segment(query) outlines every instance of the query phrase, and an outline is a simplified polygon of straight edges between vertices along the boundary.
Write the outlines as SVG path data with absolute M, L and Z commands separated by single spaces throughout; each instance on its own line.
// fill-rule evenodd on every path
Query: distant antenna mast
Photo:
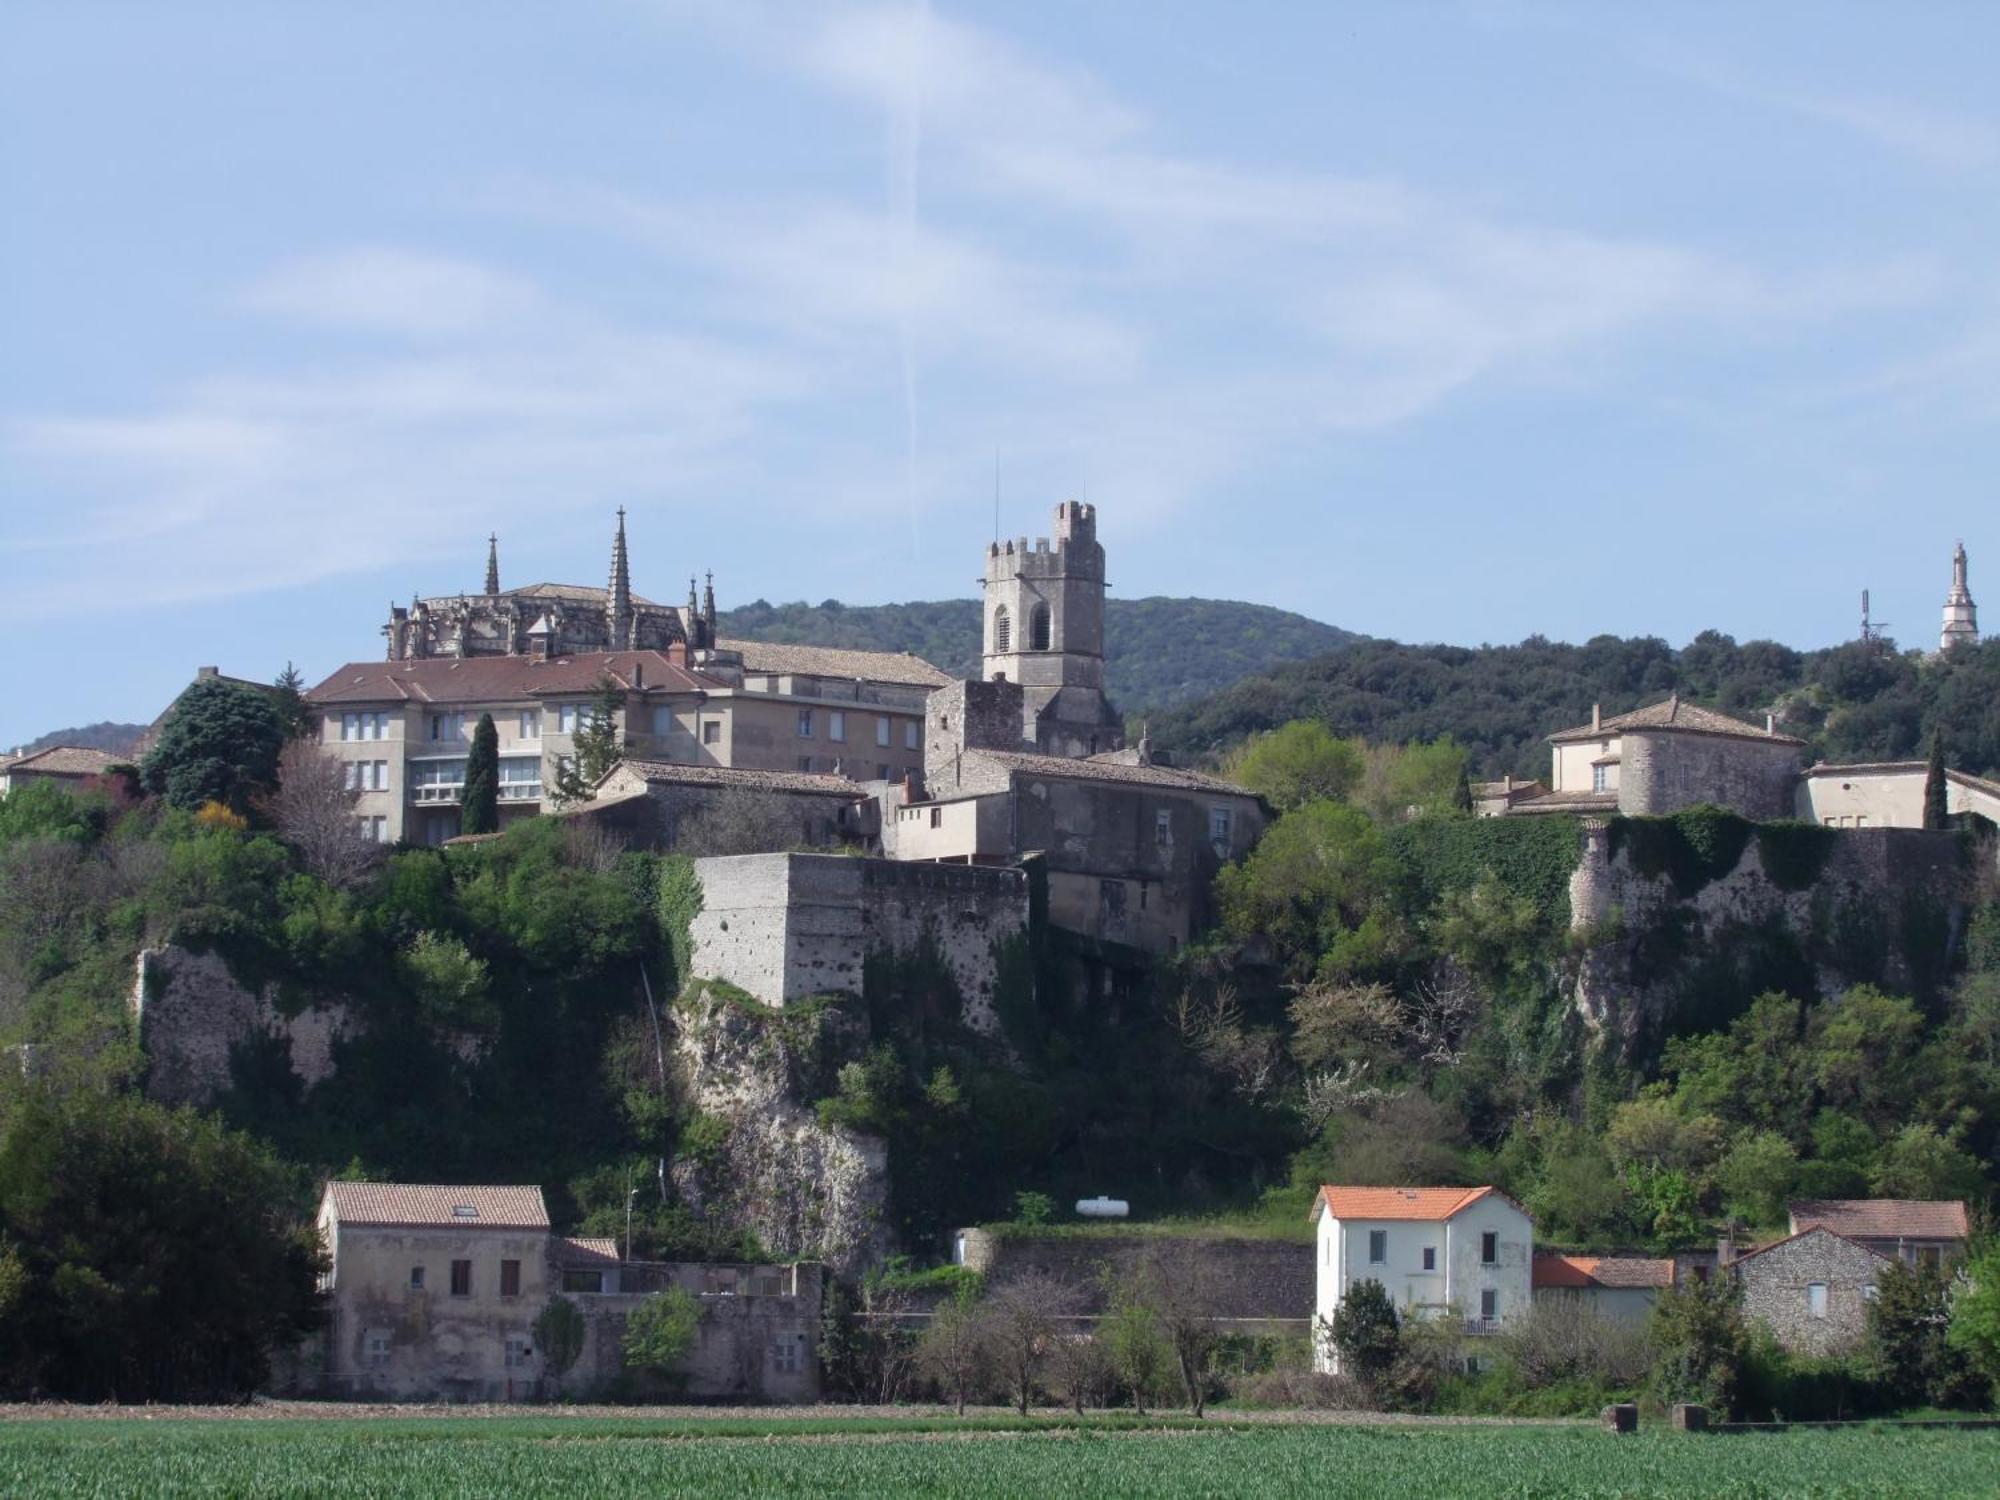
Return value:
M 997 545 L 1000 534 L 1000 497 L 1001 493 L 1000 472 L 1000 451 L 996 448 L 994 471 L 994 520 L 993 541 Z
M 1877 641 L 1883 638 L 1883 632 L 1889 627 L 1888 622 L 1882 622 L 1871 619 L 1871 609 L 1870 592 L 1864 588 L 1861 597 L 1861 640 L 1865 642 Z

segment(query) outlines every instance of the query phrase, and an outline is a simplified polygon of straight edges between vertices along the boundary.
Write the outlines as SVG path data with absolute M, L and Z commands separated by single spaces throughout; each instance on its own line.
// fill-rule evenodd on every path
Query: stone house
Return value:
M 1789 1228 L 1794 1235 L 1815 1227 L 1825 1228 L 1887 1258 L 1898 1259 L 1908 1264 L 1942 1264 L 1965 1257 L 1970 1235 L 1967 1205 L 1963 1200 L 1868 1199 L 1864 1200 L 1801 1200 L 1788 1204 Z
M 384 1400 L 529 1401 L 602 1389 L 625 1377 L 620 1346 L 626 1318 L 646 1297 L 671 1285 L 687 1289 L 701 1310 L 696 1345 L 665 1385 L 679 1393 L 708 1398 L 785 1401 L 817 1399 L 815 1341 L 820 1313 L 821 1272 L 813 1266 L 653 1263 L 623 1261 L 611 1239 L 553 1236 L 540 1188 L 332 1182 L 324 1190 L 318 1222 L 331 1262 L 324 1284 L 331 1306 L 317 1393 L 337 1397 Z M 585 1340 L 576 1364 L 563 1373 L 548 1371 L 536 1331 L 536 1321 L 558 1293 L 570 1299 L 584 1316 Z
M 1316 1327 L 1326 1328 L 1353 1285 L 1370 1279 L 1381 1284 L 1403 1317 L 1459 1319 L 1467 1334 L 1481 1337 L 1501 1331 L 1508 1321 L 1525 1315 L 1532 1305 L 1533 1221 L 1524 1208 L 1493 1187 L 1323 1187 L 1312 1208 L 1315 1231 Z M 1315 1369 L 1337 1373 L 1339 1357 L 1326 1338 L 1315 1336 Z
M 1535 1253 L 1532 1268 L 1532 1288 L 1536 1304 L 1570 1300 L 1582 1304 L 1601 1317 L 1621 1323 L 1641 1324 L 1648 1318 L 1661 1290 L 1676 1284 L 1675 1260 L 1619 1256 L 1587 1256 L 1544 1251 Z
M 1922 828 L 1929 765 L 1923 760 L 1815 765 L 1805 772 L 1799 787 L 1797 816 L 1827 826 L 1845 828 L 1887 827 Z M 2000 782 L 1947 767 L 1945 774 L 1946 813 L 1954 819 L 1979 818 L 1992 825 L 2000 825 Z
M 1839 1355 L 1853 1349 L 1866 1333 L 1866 1306 L 1874 1297 L 1877 1278 L 1889 1261 L 1869 1248 L 1817 1224 L 1774 1243 L 1738 1256 L 1727 1268 L 1741 1286 L 1745 1315 L 1767 1325 L 1783 1348 L 1813 1356 Z
M 37 781 L 53 782 L 71 789 L 80 789 L 95 785 L 113 766 L 130 763 L 130 757 L 88 747 L 54 746 L 20 756 L 0 758 L 0 795 Z

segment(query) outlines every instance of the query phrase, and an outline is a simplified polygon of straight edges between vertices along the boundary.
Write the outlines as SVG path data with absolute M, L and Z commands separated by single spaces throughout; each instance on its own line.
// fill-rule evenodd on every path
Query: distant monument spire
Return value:
M 713 570 L 707 572 L 703 608 L 703 619 L 712 643 L 716 619 L 716 606 L 713 585 Z
M 1968 559 L 1962 539 L 1956 546 L 1953 557 L 1953 578 L 1951 588 L 1944 606 L 1939 646 L 1941 652 L 1960 644 L 1976 644 L 1979 638 L 1975 603 L 1968 588 Z
M 500 591 L 497 552 L 497 533 L 489 533 L 489 554 L 487 559 L 484 591 L 487 596 L 497 595 Z
M 617 511 L 617 525 L 614 542 L 607 599 L 607 609 L 610 643 L 613 649 L 629 649 L 633 616 L 625 526 L 625 509 L 621 505 Z

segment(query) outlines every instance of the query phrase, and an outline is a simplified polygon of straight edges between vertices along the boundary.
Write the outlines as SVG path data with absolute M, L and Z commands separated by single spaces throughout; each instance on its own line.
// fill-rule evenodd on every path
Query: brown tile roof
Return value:
M 1872 1249 L 1835 1231 L 1823 1224 L 1813 1224 L 1787 1236 L 1739 1254 L 1731 1264 L 1736 1265 L 1811 1235 L 1825 1235 L 1852 1245 L 1856 1250 L 1880 1260 L 1885 1259 Z
M 630 689 L 641 675 L 647 692 L 688 693 L 721 688 L 727 685 L 685 668 L 661 652 L 649 651 L 582 653 L 548 660 L 522 655 L 367 662 L 344 665 L 305 695 L 316 706 L 377 703 L 460 704 L 501 703 L 554 695 L 588 696 L 607 672 L 618 686 Z
M 1675 1282 L 1675 1265 L 1671 1259 L 1650 1259 L 1631 1257 L 1603 1257 L 1568 1255 L 1552 1252 L 1537 1252 L 1532 1263 L 1532 1284 L 1534 1288 L 1612 1289 L 1669 1287 Z
M 1512 814 L 1617 812 L 1618 808 L 1618 793 L 1614 791 L 1600 792 L 1580 792 L 1549 792 L 1513 803 L 1508 810 Z
M 1618 735 L 1627 730 L 1658 729 L 1748 739 L 1800 746 L 1806 742 L 1791 736 L 1766 733 L 1764 728 L 1675 697 L 1625 714 L 1603 718 L 1598 725 L 1586 724 L 1548 736 L 1551 743 L 1584 741 Z
M 628 759 L 605 774 L 607 780 L 626 769 L 649 783 L 745 788 L 790 793 L 837 796 L 859 800 L 868 795 L 858 783 L 843 776 L 730 767 L 700 766 L 644 760 Z
M 130 757 L 94 748 L 67 746 L 53 746 L 15 759 L 2 767 L 7 773 L 22 772 L 53 776 L 85 776 L 102 774 L 115 765 L 129 763 Z
M 621 1264 L 616 1241 L 608 1237 L 580 1237 L 562 1236 L 554 1239 L 552 1247 L 557 1263 L 566 1267 L 615 1266 Z
M 1180 768 L 1158 765 L 1137 765 L 984 749 L 965 752 L 967 758 L 980 757 L 1015 772 L 1046 777 L 1119 783 L 1218 794 L 1254 799 L 1254 794 L 1240 786 L 1212 776 Z
M 549 1223 L 540 1186 L 434 1185 L 335 1181 L 327 1183 L 326 1196 L 340 1222 L 347 1225 L 391 1227 L 514 1228 L 547 1228 Z
M 1511 784 L 1504 780 L 1472 782 L 1471 790 L 1475 799 L 1494 799 L 1502 797 L 1523 798 L 1534 795 L 1545 795 L 1549 790 L 1545 784 L 1536 779 L 1524 780 L 1516 779 Z
M 722 638 L 716 642 L 719 649 L 740 653 L 746 671 L 795 674 L 920 686 L 931 688 L 947 686 L 956 679 L 913 653 L 883 652 Z
M 1801 1200 L 1788 1204 L 1791 1224 L 1796 1233 L 1819 1225 L 1848 1238 L 1871 1239 L 1960 1240 L 1970 1237 L 1966 1203 L 1959 1200 L 1870 1199 L 1866 1200 Z
M 1360 1187 L 1323 1185 L 1315 1202 L 1315 1213 L 1321 1204 L 1337 1219 L 1412 1221 L 1444 1221 L 1490 1195 L 1506 1196 L 1490 1185 L 1477 1187 Z

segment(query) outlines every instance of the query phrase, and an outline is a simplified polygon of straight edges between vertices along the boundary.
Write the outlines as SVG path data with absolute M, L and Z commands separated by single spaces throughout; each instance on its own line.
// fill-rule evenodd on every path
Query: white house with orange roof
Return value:
M 1323 1186 L 1314 1204 L 1316 1281 L 1315 1366 L 1322 1371 L 1338 1372 L 1338 1356 L 1323 1332 L 1352 1287 L 1369 1279 L 1382 1284 L 1403 1319 L 1458 1318 L 1471 1335 L 1491 1334 L 1532 1307 L 1533 1221 L 1523 1207 L 1493 1187 L 1375 1187 Z

